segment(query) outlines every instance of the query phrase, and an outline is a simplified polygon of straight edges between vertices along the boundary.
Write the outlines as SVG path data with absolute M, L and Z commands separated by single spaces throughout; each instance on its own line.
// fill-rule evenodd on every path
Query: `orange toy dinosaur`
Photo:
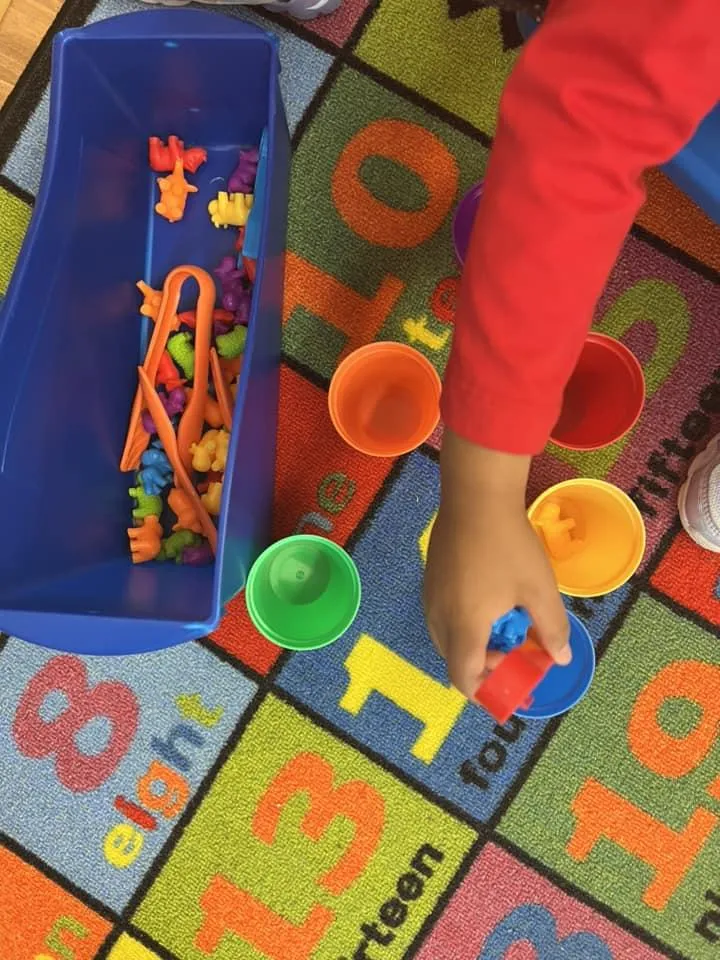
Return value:
M 127 529 L 128 537 L 129 537 L 132 562 L 136 564 L 151 561 L 157 557 L 161 549 L 162 527 L 157 516 L 151 515 L 144 517 L 142 526 Z
M 172 173 L 165 177 L 158 178 L 158 183 L 160 190 L 161 198 L 155 207 L 156 212 L 171 222 L 177 222 L 183 218 L 188 193 L 196 193 L 199 189 L 192 184 L 188 184 L 184 177 L 182 160 L 178 159 Z
M 190 530 L 194 533 L 202 533 L 202 527 L 197 518 L 196 512 L 190 500 L 184 492 L 177 487 L 173 487 L 168 496 L 168 504 L 170 508 L 177 516 L 177 521 L 173 526 L 173 531 L 184 529 Z

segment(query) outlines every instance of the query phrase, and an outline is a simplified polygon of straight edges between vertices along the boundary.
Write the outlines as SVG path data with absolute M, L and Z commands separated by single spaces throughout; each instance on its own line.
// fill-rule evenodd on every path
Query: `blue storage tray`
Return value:
M 274 36 L 239 20 L 204 11 L 184 10 L 138 12 L 58 34 L 54 41 L 49 136 L 44 174 L 34 214 L 6 299 L 0 325 L 0 495 L 6 511 L 0 555 L 0 629 L 32 642 L 77 653 L 114 654 L 148 651 L 205 635 L 217 625 L 225 603 L 243 587 L 251 564 L 269 538 L 273 489 L 290 142 L 278 87 L 278 47 Z M 206 206 L 235 167 L 239 147 L 258 143 L 267 129 L 267 175 L 253 303 L 224 484 L 216 563 L 211 567 L 131 563 L 126 530 L 131 524 L 130 476 L 118 470 L 146 336 L 136 281 L 143 279 L 157 289 L 171 268 L 188 262 L 210 271 L 233 249 L 236 231 L 213 228 Z M 181 222 L 171 225 L 153 213 L 158 191 L 147 157 L 147 137 L 174 135 L 208 150 L 208 162 L 188 179 L 198 185 Z M 191 280 L 184 291 L 184 306 L 193 305 L 197 292 Z
M 690 142 L 670 161 L 661 168 L 665 174 L 699 206 L 707 215 L 720 225 L 720 106 L 716 106 L 700 125 Z

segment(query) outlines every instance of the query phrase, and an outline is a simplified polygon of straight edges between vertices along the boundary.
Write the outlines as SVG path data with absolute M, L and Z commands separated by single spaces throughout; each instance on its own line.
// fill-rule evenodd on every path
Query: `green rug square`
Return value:
M 456 290 L 459 273 L 451 233 L 454 210 L 465 191 L 484 174 L 488 152 L 482 145 L 410 103 L 354 69 L 344 68 L 306 131 L 293 159 L 286 267 L 284 348 L 286 353 L 321 376 L 329 378 L 343 353 L 377 339 L 401 340 L 424 352 L 442 374 L 450 350 L 452 314 L 437 307 L 442 289 Z
M 19 199 L 4 189 L 0 187 L 0 221 L 2 228 L 0 235 L 0 295 L 5 295 L 17 258 L 29 224 L 31 215 L 31 209 L 27 203 Z
M 380 955 L 387 960 L 402 960 L 477 837 L 475 833 L 359 753 L 270 695 L 263 703 L 223 767 L 132 920 L 182 960 L 323 960 Z
M 420 8 L 415 0 L 384 0 L 357 47 L 357 54 L 362 60 L 490 135 L 494 134 L 500 94 L 517 56 L 517 50 L 504 48 L 498 11 L 490 9 L 475 11 L 456 19 L 449 19 L 449 0 L 426 0 Z
M 720 648 L 716 638 L 649 597 L 641 595 L 601 661 L 587 698 L 569 713 L 501 823 L 500 832 L 573 883 L 693 960 L 713 960 L 718 947 L 696 931 L 704 913 L 714 908 L 705 900 L 708 889 L 718 891 L 718 860 L 720 856 L 720 787 L 717 734 L 720 723 Z

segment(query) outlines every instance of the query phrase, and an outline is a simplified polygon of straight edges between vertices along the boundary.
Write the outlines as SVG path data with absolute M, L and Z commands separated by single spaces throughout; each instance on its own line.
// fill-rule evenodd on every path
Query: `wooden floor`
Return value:
M 64 0 L 0 0 L 0 106 L 4 103 L 38 45 L 54 19 Z

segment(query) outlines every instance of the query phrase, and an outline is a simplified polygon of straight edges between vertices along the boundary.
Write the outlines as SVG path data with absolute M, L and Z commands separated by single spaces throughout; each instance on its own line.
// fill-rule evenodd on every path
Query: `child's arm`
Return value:
M 483 666 L 488 624 L 516 602 L 534 610 L 545 644 L 557 652 L 564 644 L 568 629 L 547 566 L 529 536 L 522 498 L 531 456 L 543 448 L 558 415 L 564 387 L 575 365 L 599 296 L 643 198 L 642 171 L 675 155 L 716 102 L 720 91 L 720 24 L 714 0 L 552 0 L 546 20 L 521 55 L 503 94 L 498 129 L 466 265 L 455 325 L 455 341 L 445 380 L 443 415 L 449 431 L 442 455 L 443 488 L 435 549 L 431 548 L 426 581 L 427 620 L 435 642 L 447 655 L 453 681 L 470 696 Z
M 720 15 L 716 0 L 553 0 L 546 19 L 519 58 L 503 95 L 498 129 L 466 265 L 455 327 L 455 342 L 446 378 L 443 413 L 446 425 L 469 440 L 492 449 L 528 454 L 542 450 L 559 412 L 563 390 L 579 354 L 595 305 L 644 196 L 640 175 L 647 167 L 667 161 L 690 139 L 699 121 L 712 109 L 720 95 Z

